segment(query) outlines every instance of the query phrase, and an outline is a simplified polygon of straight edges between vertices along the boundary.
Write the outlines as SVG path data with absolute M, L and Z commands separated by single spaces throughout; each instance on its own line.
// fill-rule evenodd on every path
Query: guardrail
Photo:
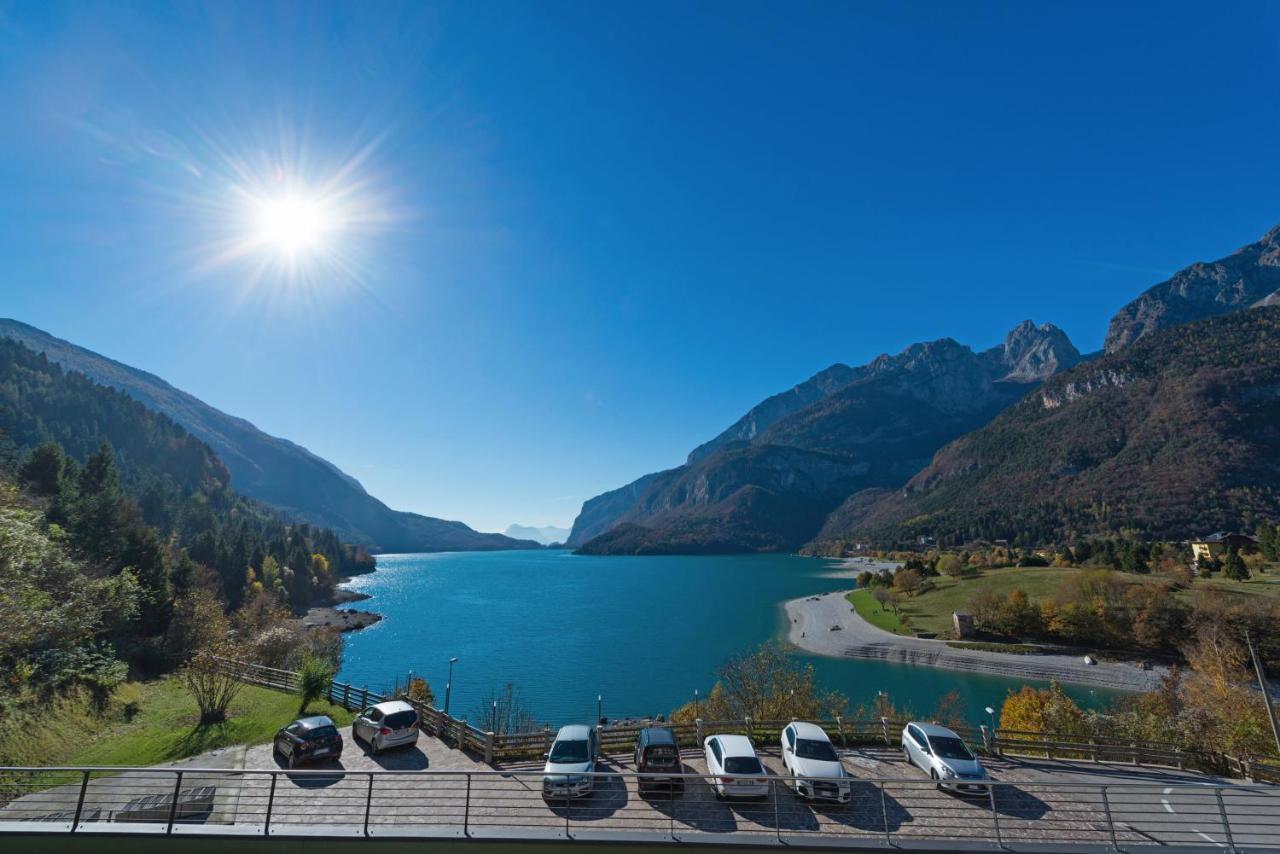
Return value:
M 1106 847 L 1125 851 L 1160 846 L 1238 851 L 1280 850 L 1280 787 L 1115 782 L 1110 784 L 984 782 L 979 790 L 962 796 L 941 790 L 929 780 L 828 778 L 836 793 L 846 793 L 843 803 L 806 802 L 795 795 L 795 777 L 768 776 L 766 796 L 756 801 L 722 802 L 714 795 L 717 778 L 699 774 L 672 775 L 680 786 L 658 785 L 651 775 L 615 772 L 574 775 L 592 781 L 592 793 L 580 799 L 544 796 L 542 772 L 158 769 L 78 768 L 0 768 L 0 833 L 102 834 L 141 833 L 282 836 L 565 839 L 734 842 L 869 847 L 957 846 L 980 849 Z

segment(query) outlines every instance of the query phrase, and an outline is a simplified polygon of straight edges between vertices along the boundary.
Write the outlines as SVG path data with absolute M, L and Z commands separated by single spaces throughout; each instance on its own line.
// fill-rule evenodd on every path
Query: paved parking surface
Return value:
M 259 832 L 268 822 L 272 833 L 329 831 L 338 834 L 399 835 L 417 833 L 456 835 L 506 832 L 584 836 L 598 831 L 647 833 L 682 839 L 706 834 L 792 839 L 818 834 L 876 842 L 941 839 L 1010 844 L 1051 841 L 1112 844 L 1161 844 L 1221 847 L 1229 840 L 1242 847 L 1280 847 L 1280 790 L 1173 770 L 1061 761 L 994 759 L 985 763 L 998 785 L 991 796 L 963 797 L 939 790 L 893 748 L 865 748 L 842 751 L 842 762 L 854 781 L 849 805 L 809 803 L 798 798 L 780 781 L 768 799 L 750 802 L 720 802 L 707 782 L 690 778 L 683 795 L 639 794 L 628 757 L 608 757 L 592 796 L 571 802 L 547 802 L 541 797 L 540 763 L 516 763 L 494 770 L 432 738 L 374 758 L 348 737 L 342 759 L 299 773 L 257 774 L 248 769 L 279 769 L 268 745 L 234 749 L 200 757 L 172 767 L 188 769 L 179 783 L 171 770 L 145 769 L 95 777 L 85 791 L 83 830 L 105 829 L 132 798 L 216 786 L 211 812 L 175 815 L 178 825 L 221 826 Z M 0 809 L 0 820 L 51 815 L 74 808 L 81 789 L 70 776 L 62 786 L 48 784 Z M 698 751 L 684 751 L 685 773 L 705 774 L 705 763 Z M 773 775 L 783 772 L 778 752 L 765 749 L 760 758 Z M 408 773 L 388 777 L 362 773 L 384 769 Z M 1207 782 L 1230 785 L 1224 793 L 1206 786 Z M 144 820 L 168 822 L 162 813 Z M 195 769 L 226 768 L 217 773 Z

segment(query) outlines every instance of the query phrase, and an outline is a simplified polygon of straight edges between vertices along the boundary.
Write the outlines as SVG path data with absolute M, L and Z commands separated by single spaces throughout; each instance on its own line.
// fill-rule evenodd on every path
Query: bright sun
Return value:
M 325 237 L 337 226 L 332 213 L 321 200 L 300 195 L 288 195 L 258 201 L 255 224 L 258 238 L 261 243 L 289 256 L 321 248 Z

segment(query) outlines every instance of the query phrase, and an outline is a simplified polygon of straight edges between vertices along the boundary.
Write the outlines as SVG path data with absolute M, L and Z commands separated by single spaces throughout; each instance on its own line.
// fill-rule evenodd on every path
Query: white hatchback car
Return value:
M 916 722 L 909 722 L 904 729 L 902 739 L 905 760 L 928 773 L 937 783 L 939 788 L 946 788 L 961 793 L 987 793 L 989 776 L 975 755 L 955 732 L 939 725 Z
M 370 753 L 374 755 L 387 748 L 416 744 L 419 731 L 419 717 L 413 706 L 406 702 L 397 700 L 380 703 L 367 708 L 357 716 L 352 725 L 353 738 L 366 742 Z
M 770 784 L 767 773 L 748 738 L 740 735 L 711 735 L 704 740 L 704 748 L 708 772 L 712 779 L 713 787 L 718 798 L 768 798 Z
M 783 729 L 780 738 L 784 766 L 793 779 L 794 790 L 800 797 L 848 803 L 851 795 L 851 786 L 844 768 L 834 747 L 824 730 L 815 724 L 803 722 L 792 722 Z

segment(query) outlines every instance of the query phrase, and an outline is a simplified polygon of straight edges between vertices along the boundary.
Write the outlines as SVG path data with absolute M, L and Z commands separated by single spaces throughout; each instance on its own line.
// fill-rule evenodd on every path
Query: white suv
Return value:
M 416 744 L 419 730 L 419 717 L 413 706 L 406 702 L 397 700 L 380 703 L 366 709 L 352 722 L 352 736 L 367 743 L 370 755 L 375 755 L 386 748 Z
M 800 797 L 849 803 L 852 785 L 847 781 L 847 775 L 836 751 L 825 731 L 814 723 L 792 722 L 783 729 L 780 738 L 784 767 L 792 777 L 795 790 Z
M 988 774 L 974 754 L 954 731 L 938 725 L 911 721 L 905 727 L 901 737 L 906 761 L 927 772 L 940 788 L 946 788 L 959 793 L 987 793 Z

